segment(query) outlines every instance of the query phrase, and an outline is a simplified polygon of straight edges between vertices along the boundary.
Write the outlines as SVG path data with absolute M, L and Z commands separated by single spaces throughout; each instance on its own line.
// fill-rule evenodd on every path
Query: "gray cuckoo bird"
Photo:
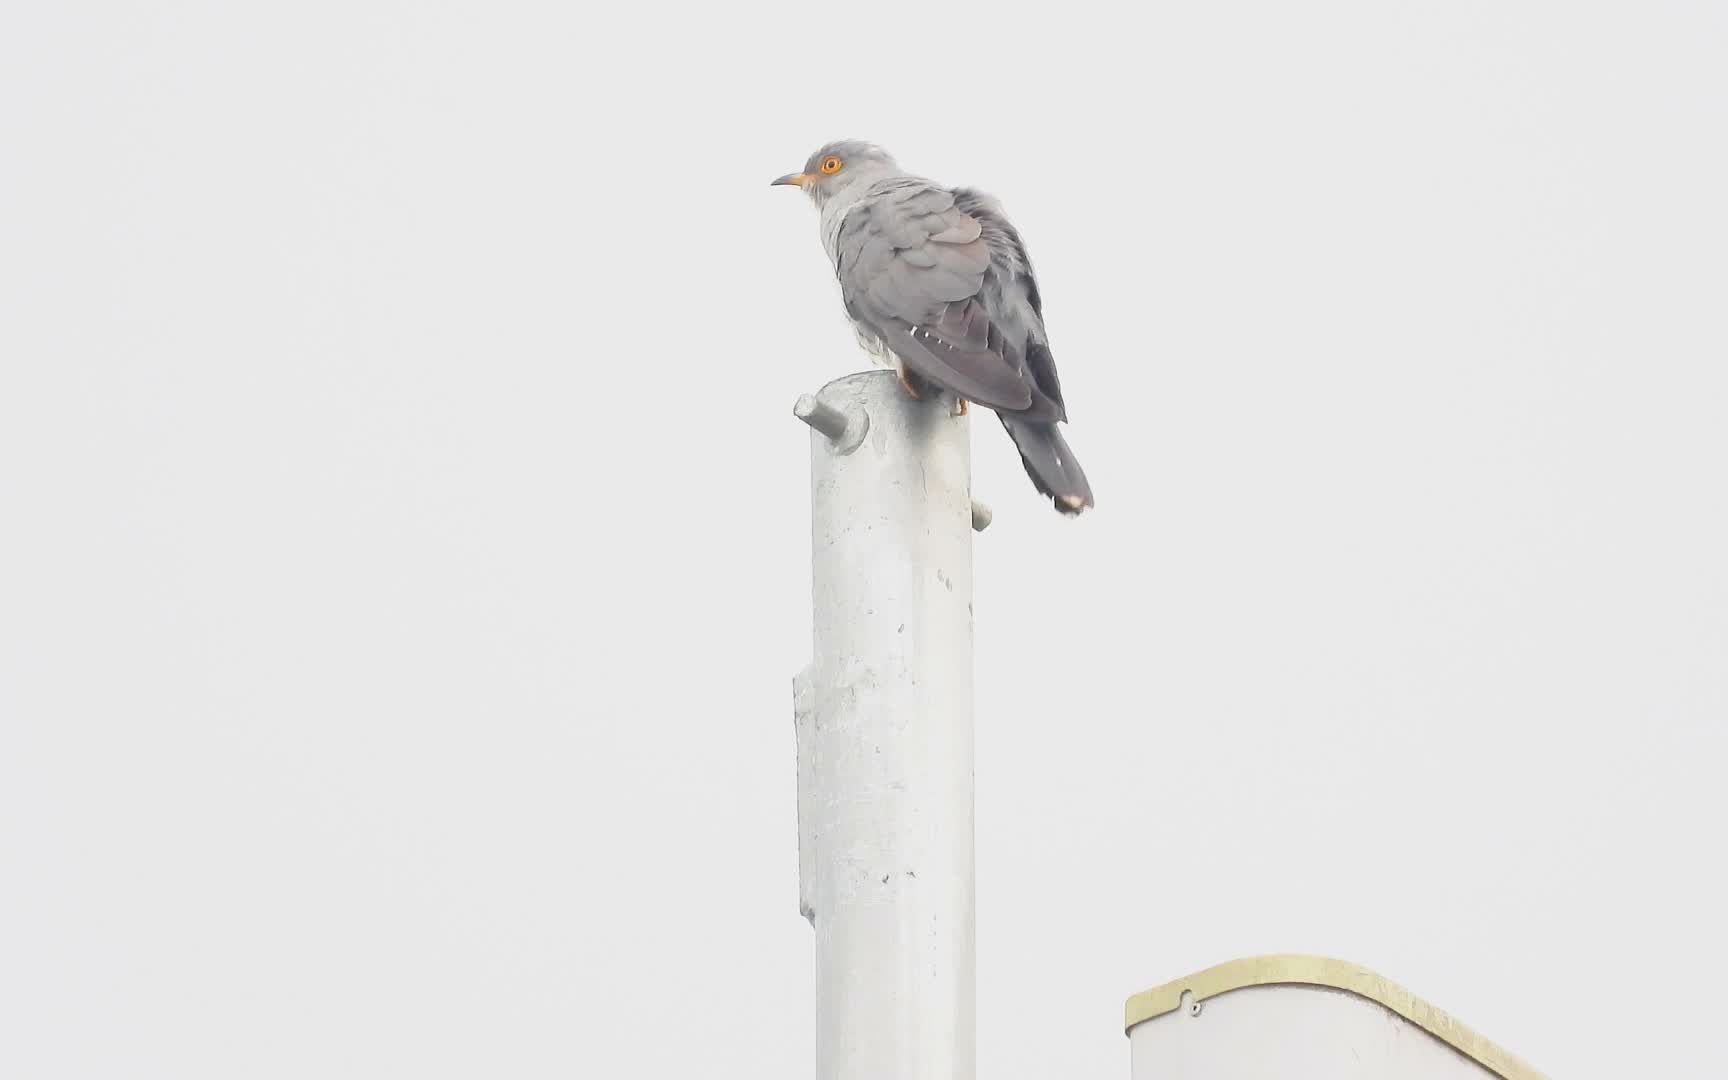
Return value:
M 860 141 L 838 141 L 823 147 L 808 159 L 803 170 L 772 182 L 800 187 L 820 210 L 821 237 L 840 284 L 844 307 L 865 350 L 896 370 L 907 393 L 918 398 L 924 385 L 953 393 L 963 411 L 967 400 L 994 410 L 1016 445 L 1033 484 L 1064 514 L 1074 515 L 1093 505 L 1093 491 L 1057 425 L 1068 419 L 1043 320 L 1039 291 L 1023 241 L 994 199 L 973 189 L 947 187 L 907 173 L 882 149 Z

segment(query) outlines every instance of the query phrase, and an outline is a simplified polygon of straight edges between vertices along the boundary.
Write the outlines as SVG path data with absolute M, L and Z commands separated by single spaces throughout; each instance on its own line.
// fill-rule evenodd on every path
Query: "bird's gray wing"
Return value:
M 1033 403 L 1034 383 L 1020 349 L 996 322 L 983 287 L 993 257 L 979 221 L 956 207 L 953 192 L 917 178 L 901 177 L 879 183 L 847 214 L 839 230 L 835 269 L 850 316 L 875 333 L 912 371 L 970 401 L 995 409 L 1024 410 Z

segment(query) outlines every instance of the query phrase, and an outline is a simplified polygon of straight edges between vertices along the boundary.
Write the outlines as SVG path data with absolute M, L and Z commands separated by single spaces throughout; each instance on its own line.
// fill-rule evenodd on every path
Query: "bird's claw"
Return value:
M 962 417 L 968 414 L 969 406 L 968 402 L 965 398 L 956 397 L 950 413 L 952 417 Z

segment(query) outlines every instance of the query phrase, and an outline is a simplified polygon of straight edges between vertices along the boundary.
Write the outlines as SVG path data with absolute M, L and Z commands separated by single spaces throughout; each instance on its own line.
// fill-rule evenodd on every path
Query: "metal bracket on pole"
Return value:
M 836 453 L 847 454 L 856 449 L 869 430 L 869 415 L 856 406 L 846 411 L 821 400 L 816 395 L 804 394 L 794 405 L 794 415 L 816 430 L 827 436 L 833 444 Z
M 811 426 L 814 658 L 794 682 L 798 772 L 800 906 L 815 934 L 816 1080 L 974 1080 L 975 1024 L 971 533 L 988 525 L 991 511 L 970 499 L 968 421 L 937 402 L 907 398 L 892 371 L 848 375 L 799 400 L 794 413 Z

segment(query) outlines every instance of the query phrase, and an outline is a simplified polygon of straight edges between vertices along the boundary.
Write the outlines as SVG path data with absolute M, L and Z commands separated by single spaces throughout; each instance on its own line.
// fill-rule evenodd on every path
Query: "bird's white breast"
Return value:
M 850 200 L 843 204 L 833 200 L 823 207 L 819 219 L 819 227 L 824 248 L 834 267 L 838 271 L 838 245 L 840 233 L 847 214 L 857 206 L 856 200 Z
M 819 227 L 824 248 L 837 274 L 839 270 L 839 238 L 848 214 L 859 209 L 867 190 L 866 185 L 858 185 L 854 189 L 831 200 L 822 206 Z M 848 312 L 847 317 L 861 348 L 882 366 L 898 367 L 897 359 L 884 341 L 877 333 L 855 319 Z

